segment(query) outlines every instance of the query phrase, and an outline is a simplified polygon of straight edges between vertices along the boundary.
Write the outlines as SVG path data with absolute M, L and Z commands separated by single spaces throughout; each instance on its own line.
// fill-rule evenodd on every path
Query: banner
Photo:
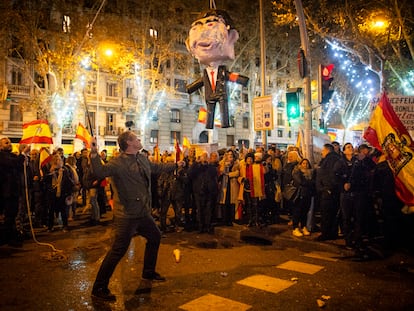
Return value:
M 414 213 L 414 163 L 413 159 L 414 151 L 414 144 L 407 130 L 393 109 L 385 92 L 373 112 L 369 125 L 364 134 L 364 138 L 374 147 L 383 152 L 394 174 L 395 179 L 396 193 L 400 200 L 406 204 L 406 208 Z
M 53 144 L 52 136 L 51 133 L 48 122 L 47 120 L 35 120 L 28 123 L 23 124 L 23 134 L 19 144 Z

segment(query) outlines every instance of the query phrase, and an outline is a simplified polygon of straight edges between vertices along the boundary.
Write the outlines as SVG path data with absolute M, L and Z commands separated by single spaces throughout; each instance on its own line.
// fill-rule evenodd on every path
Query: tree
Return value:
M 303 0 L 308 29 L 312 44 L 315 49 L 311 52 L 319 50 L 319 55 L 324 55 L 318 63 L 325 64 L 334 61 L 333 56 L 328 54 L 325 47 L 329 46 L 348 57 L 350 61 L 364 70 L 368 68 L 379 80 L 377 91 L 384 87 L 391 92 L 404 94 L 405 91 L 403 87 L 407 76 L 414 70 L 413 55 L 413 31 L 413 5 L 411 1 L 399 0 L 364 1 L 360 0 L 329 1 Z M 367 106 L 371 99 L 362 96 L 360 86 L 344 75 L 340 75 L 338 71 L 335 75 L 335 89 L 340 96 L 336 98 L 334 110 L 342 114 L 342 121 L 349 123 L 348 119 L 363 118 L 368 118 L 369 114 L 362 114 L 352 115 L 352 112 Z M 274 1 L 274 8 L 275 16 L 280 23 L 285 24 L 295 25 L 295 12 L 290 1 Z M 374 27 L 382 24 L 383 27 Z M 413 87 L 411 79 L 411 89 Z

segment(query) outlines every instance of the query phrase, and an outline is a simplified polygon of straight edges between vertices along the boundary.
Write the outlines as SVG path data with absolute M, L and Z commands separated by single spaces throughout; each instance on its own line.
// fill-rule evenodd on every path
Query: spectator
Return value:
M 292 173 L 293 180 L 298 192 L 295 202 L 293 202 L 292 209 L 293 235 L 299 237 L 304 235 L 309 237 L 310 233 L 306 226 L 307 222 L 307 215 L 310 208 L 311 202 L 312 197 L 314 193 L 315 184 L 313 170 L 310 163 L 308 159 L 302 159 L 299 163 L 294 169 Z
M 370 161 L 360 161 L 354 154 L 354 149 L 351 143 L 346 143 L 343 147 L 343 157 L 335 165 L 334 170 L 338 180 L 340 192 L 340 206 L 343 223 L 343 230 L 346 246 L 350 248 L 362 248 L 362 241 L 363 231 L 368 209 L 368 193 L 370 189 L 370 176 L 373 165 L 368 158 L 365 158 Z
M 73 155 L 69 155 L 66 161 L 65 165 L 70 173 L 74 184 L 72 191 L 72 198 L 71 202 L 69 201 L 68 200 L 67 211 L 68 219 L 69 221 L 75 219 L 76 217 L 77 198 L 79 193 L 80 187 L 80 182 L 79 177 L 77 171 L 76 163 L 76 159 Z
M 221 208 L 223 212 L 223 221 L 226 226 L 233 226 L 234 217 L 235 211 L 235 205 L 237 202 L 239 189 L 239 185 L 237 179 L 239 176 L 239 164 L 232 150 L 228 150 L 225 154 L 222 160 L 219 165 L 219 179 L 220 183 L 219 188 L 219 203 Z
M 28 166 L 29 171 L 31 176 L 30 197 L 30 202 L 31 210 L 34 215 L 34 226 L 40 229 L 43 225 L 47 225 L 47 216 L 46 207 L 44 203 L 43 192 L 43 183 L 42 176 L 40 168 L 39 159 L 39 150 L 33 148 L 30 152 L 30 160 Z
M 288 152 L 286 158 L 286 162 L 283 166 L 281 180 L 281 185 L 282 193 L 286 188 L 286 186 L 292 182 L 293 182 L 292 172 L 301 159 L 299 153 L 294 149 L 292 149 L 292 150 Z M 286 198 L 286 196 L 284 196 L 283 203 L 283 208 L 288 214 L 291 218 L 292 207 L 293 203 L 291 199 Z
M 7 243 L 12 246 L 22 246 L 22 240 L 18 233 L 16 226 L 16 218 L 18 213 L 19 195 L 21 187 L 20 180 L 18 177 L 23 171 L 23 166 L 25 159 L 25 154 L 30 151 L 30 146 L 28 144 L 21 154 L 17 155 L 12 152 L 12 144 L 10 139 L 6 137 L 0 138 L 0 214 L 4 214 L 4 235 L 1 242 Z
M 199 233 L 206 233 L 204 232 L 213 233 L 211 224 L 212 214 L 216 202 L 217 192 L 217 172 L 216 167 L 209 165 L 208 160 L 208 152 L 203 152 L 200 157 L 199 161 L 194 163 L 188 170 L 188 175 L 193 187 L 194 200 L 197 211 L 197 218 Z
M 316 188 L 321 216 L 320 224 L 321 234 L 317 239 L 319 241 L 332 240 L 337 238 L 338 232 L 338 228 L 337 217 L 339 202 L 338 185 L 334 169 L 337 161 L 339 161 L 340 157 L 334 150 L 333 144 L 325 144 L 321 150 L 322 159 L 316 172 Z
M 71 180 L 71 175 L 67 168 L 63 165 L 63 161 L 60 155 L 56 154 L 52 157 L 49 175 L 48 174 L 44 176 L 44 180 L 47 191 L 48 200 L 48 231 L 50 232 L 54 230 L 55 215 L 57 219 L 60 215 L 63 225 L 62 229 L 67 232 L 68 229 L 68 219 L 66 209 L 66 199 L 72 196 L 73 187 L 74 185 L 73 180 Z

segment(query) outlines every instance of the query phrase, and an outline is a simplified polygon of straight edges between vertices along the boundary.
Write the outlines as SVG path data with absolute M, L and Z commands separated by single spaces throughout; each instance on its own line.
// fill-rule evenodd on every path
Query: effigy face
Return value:
M 216 66 L 228 60 L 233 60 L 235 56 L 234 53 L 234 44 L 238 38 L 238 32 L 234 29 L 230 29 L 222 17 L 218 16 L 210 16 L 196 20 L 193 23 L 189 31 L 189 35 L 186 44 L 188 51 L 202 64 L 208 66 Z

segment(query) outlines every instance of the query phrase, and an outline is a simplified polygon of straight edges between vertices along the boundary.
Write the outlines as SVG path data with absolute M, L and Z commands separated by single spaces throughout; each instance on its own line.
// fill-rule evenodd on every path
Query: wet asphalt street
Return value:
M 49 233 L 42 229 L 34 229 L 38 243 L 28 239 L 21 248 L 13 248 L 6 245 L 0 246 L 0 310 L 189 310 L 200 311 L 207 310 L 338 310 L 414 310 L 414 258 L 412 253 L 404 250 L 391 254 L 385 258 L 359 262 L 354 261 L 353 253 L 343 248 L 340 241 L 323 243 L 314 241 L 315 236 L 299 238 L 293 238 L 286 224 L 273 226 L 263 229 L 247 230 L 243 227 L 217 228 L 214 235 L 191 232 L 167 233 L 162 240 L 157 268 L 158 272 L 167 277 L 167 281 L 162 283 L 144 284 L 140 278 L 145 240 L 138 236 L 134 238 L 127 253 L 115 271 L 109 287 L 117 297 L 116 302 L 109 303 L 90 298 L 91 287 L 100 264 L 109 247 L 112 233 L 112 216 L 109 211 L 99 226 L 90 226 L 85 223 L 89 215 L 81 215 L 81 219 L 72 222 L 69 232 L 59 230 Z M 152 286 L 151 293 L 135 295 L 135 290 L 143 286 Z M 181 260 L 177 263 L 173 254 L 176 249 L 180 250 Z

